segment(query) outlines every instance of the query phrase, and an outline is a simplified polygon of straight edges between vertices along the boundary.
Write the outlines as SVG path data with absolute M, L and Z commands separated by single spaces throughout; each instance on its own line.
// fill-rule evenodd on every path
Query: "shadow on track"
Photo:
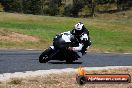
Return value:
M 70 63 L 62 62 L 49 62 L 47 63 L 54 64 L 82 64 L 82 62 L 74 62 Z

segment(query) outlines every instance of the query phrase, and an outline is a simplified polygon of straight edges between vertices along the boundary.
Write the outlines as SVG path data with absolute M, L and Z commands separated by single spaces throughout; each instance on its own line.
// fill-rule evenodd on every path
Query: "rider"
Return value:
M 83 55 L 84 55 L 86 50 L 87 50 L 87 46 L 88 48 L 91 44 L 89 33 L 89 32 L 85 27 L 83 23 L 79 22 L 80 23 L 75 24 L 74 28 L 70 33 L 75 36 L 78 40 L 79 46 L 77 47 L 69 47 L 70 50 L 76 51 L 80 51 L 82 54 Z
M 83 23 L 79 22 L 80 23 L 75 24 L 74 29 L 71 31 L 61 33 L 59 33 L 63 35 L 67 34 L 72 35 L 79 41 L 75 43 L 78 43 L 75 45 L 79 44 L 78 45 L 77 47 L 69 47 L 69 50 L 80 52 L 83 54 L 81 55 L 84 55 L 86 50 L 87 50 L 87 46 L 88 48 L 91 44 L 90 37 L 89 36 L 89 32 L 85 27 Z M 49 46 L 53 49 L 54 49 L 54 46 Z

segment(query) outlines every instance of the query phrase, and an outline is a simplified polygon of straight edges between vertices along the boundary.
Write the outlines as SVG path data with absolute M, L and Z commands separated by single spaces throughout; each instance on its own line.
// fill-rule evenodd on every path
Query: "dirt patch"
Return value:
M 38 38 L 31 36 L 22 34 L 15 32 L 7 30 L 2 29 L 1 31 L 0 29 L 0 41 L 4 41 L 17 42 L 22 42 L 26 41 L 33 42 L 37 42 L 40 40 Z

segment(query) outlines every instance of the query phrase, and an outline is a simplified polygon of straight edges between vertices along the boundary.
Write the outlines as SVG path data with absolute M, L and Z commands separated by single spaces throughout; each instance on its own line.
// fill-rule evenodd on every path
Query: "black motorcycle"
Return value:
M 75 47 L 79 45 L 77 44 L 79 44 L 77 39 L 73 36 L 72 36 L 66 33 L 57 35 L 56 36 L 53 40 L 53 43 L 54 49 L 53 49 L 50 47 L 43 52 L 39 57 L 39 62 L 41 63 L 45 63 L 51 60 L 57 60 L 64 61 L 65 59 L 66 63 L 71 63 L 76 60 L 79 60 L 77 59 L 81 57 L 77 54 L 77 53 L 73 51 L 68 49 L 70 47 Z M 69 37 L 70 36 L 70 39 Z

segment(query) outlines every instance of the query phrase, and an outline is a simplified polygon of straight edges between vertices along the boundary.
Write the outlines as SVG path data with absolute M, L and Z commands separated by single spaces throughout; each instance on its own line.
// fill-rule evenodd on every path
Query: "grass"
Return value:
M 9 13 L 5 13 L 1 12 L 0 15 L 0 30 L 4 30 L 13 31 L 23 34 L 30 35 L 36 37 L 40 39 L 40 41 L 36 43 L 37 42 L 25 42 L 21 43 L 17 42 L 1 41 L 0 42 L 0 48 L 27 48 L 42 49 L 48 47 L 52 42 L 52 38 L 58 33 L 71 30 L 72 29 L 74 24 L 80 21 L 82 21 L 85 25 L 90 31 L 90 34 L 92 42 L 92 46 L 91 51 L 103 51 L 122 52 L 132 52 L 132 12 L 130 11 L 128 11 L 126 15 L 119 15 L 122 13 L 116 14 L 111 14 L 104 15 L 102 14 L 95 18 L 77 18 L 61 17 L 43 16 L 31 15 L 19 14 Z M 122 12 L 125 13 L 127 12 Z
M 8 83 L 10 84 L 14 84 L 17 85 L 22 83 L 22 79 L 16 78 L 15 78 L 11 79 L 12 80 Z

